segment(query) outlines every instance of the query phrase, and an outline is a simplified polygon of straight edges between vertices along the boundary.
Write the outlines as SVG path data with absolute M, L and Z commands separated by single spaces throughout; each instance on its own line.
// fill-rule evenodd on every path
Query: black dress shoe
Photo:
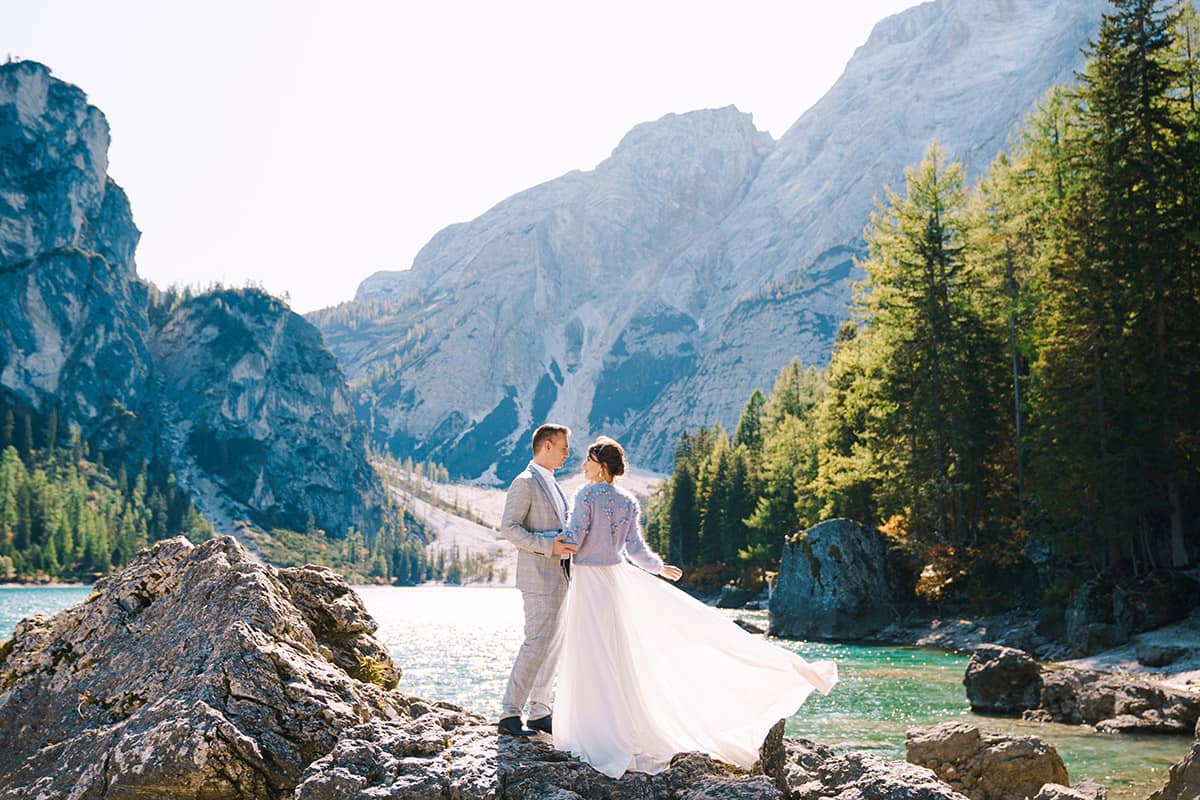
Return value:
M 523 725 L 520 717 L 516 716 L 512 716 L 499 719 L 498 728 L 501 733 L 509 735 L 526 737 L 536 735 L 537 731 L 527 728 Z
M 547 715 L 537 719 L 531 719 L 526 723 L 527 727 L 539 731 L 552 735 L 552 715 Z

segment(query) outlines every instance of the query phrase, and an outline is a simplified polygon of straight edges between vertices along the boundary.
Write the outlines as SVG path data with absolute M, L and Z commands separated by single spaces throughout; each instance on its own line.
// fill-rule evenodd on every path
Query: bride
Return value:
M 609 437 L 599 437 L 590 447 L 582 469 L 588 482 L 576 495 L 566 534 L 577 546 L 567 604 L 553 730 L 554 747 L 570 752 L 614 779 L 629 770 L 651 773 L 663 771 L 674 754 L 694 750 L 749 769 L 770 727 L 796 711 L 814 688 L 826 695 L 839 678 L 833 661 L 808 662 L 799 656 L 749 634 L 711 608 L 653 576 L 677 580 L 683 573 L 648 549 L 638 529 L 639 507 L 632 496 L 612 484 L 626 470 L 623 448 Z

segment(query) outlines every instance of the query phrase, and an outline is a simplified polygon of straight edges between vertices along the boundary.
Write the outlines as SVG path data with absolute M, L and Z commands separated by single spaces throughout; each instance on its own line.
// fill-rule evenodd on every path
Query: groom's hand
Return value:
M 577 545 L 569 541 L 567 536 L 561 535 L 555 537 L 552 551 L 552 555 L 556 556 L 573 554 L 577 552 Z

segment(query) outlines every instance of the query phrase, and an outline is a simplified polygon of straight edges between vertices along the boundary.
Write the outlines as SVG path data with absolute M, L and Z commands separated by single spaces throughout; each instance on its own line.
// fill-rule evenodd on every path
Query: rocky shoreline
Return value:
M 961 723 L 909 730 L 909 764 L 784 737 L 782 720 L 769 735 L 753 770 L 740 770 L 695 753 L 681 754 L 658 776 L 630 773 L 614 781 L 553 746 L 547 736 L 524 741 L 498 736 L 493 722 L 448 703 L 417 698 L 397 691 L 401 670 L 373 636 L 376 626 L 358 596 L 339 575 L 320 567 L 279 569 L 253 561 L 235 540 L 224 536 L 198 545 L 174 538 L 140 553 L 121 573 L 99 581 L 86 601 L 51 617 L 29 617 L 0 648 L 0 742 L 0 800 L 33 797 L 106 798 L 251 798 L 309 800 L 403 798 L 616 800 L 752 798 L 802 800 L 833 797 L 920 800 L 1014 800 L 1035 794 L 1040 798 L 1103 798 L 1103 790 L 1069 789 L 1056 752 L 1036 737 L 998 736 Z M 1157 794 L 1155 800 L 1191 798 L 1198 744 L 1171 775 L 1180 790 Z M 1029 785 L 1015 795 L 1004 776 L 1020 773 Z
M 836 796 L 962 800 L 928 769 L 857 753 L 840 754 L 810 741 L 784 739 L 782 720 L 771 733 L 754 770 L 740 770 L 695 753 L 679 755 L 665 772 L 652 776 L 632 772 L 614 781 L 541 740 L 525 741 L 498 737 L 493 722 L 450 704 L 408 696 L 396 690 L 401 670 L 372 635 L 377 626 L 348 584 L 331 570 L 317 567 L 278 569 L 252 561 L 235 539 L 223 536 L 195 546 L 181 538 L 160 542 L 137 556 L 122 572 L 98 582 L 88 600 L 51 617 L 36 616 L 19 622 L 14 637 L 0 646 L 0 741 L 0 798 L 243 798 L 315 800 L 322 798 L 513 798 L 713 798 L 812 798 Z

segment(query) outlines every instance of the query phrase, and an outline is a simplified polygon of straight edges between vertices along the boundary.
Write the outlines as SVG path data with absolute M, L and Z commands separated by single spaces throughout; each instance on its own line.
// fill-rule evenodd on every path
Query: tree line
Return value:
M 45 420 L 7 406 L 0 413 L 0 553 L 0 580 L 91 580 L 125 564 L 136 552 L 155 541 L 181 534 L 196 542 L 210 538 L 212 529 L 177 485 L 173 475 L 152 465 L 145 465 L 131 478 L 122 464 L 113 475 L 104 465 L 102 456 L 93 457 L 75 429 L 70 432 L 66 446 L 58 444 L 58 416 L 52 408 Z
M 673 470 L 647 513 L 647 535 L 672 558 L 722 577 L 752 577 L 776 562 L 786 536 L 831 517 L 849 517 L 883 530 L 919 569 L 918 595 L 999 605 L 1014 600 L 1013 577 L 1030 553 L 1060 566 L 1065 581 L 1101 574 L 1136 576 L 1195 563 L 1200 537 L 1200 122 L 1196 92 L 1200 76 L 1200 27 L 1193 5 L 1149 0 L 1114 0 L 1075 84 L 1051 90 L 975 185 L 935 142 L 905 176 L 904 191 L 887 190 L 865 231 L 864 279 L 855 286 L 853 313 L 838 333 L 830 364 L 822 371 L 793 362 L 782 370 L 770 395 L 752 394 L 732 438 L 719 426 L 682 437 Z

